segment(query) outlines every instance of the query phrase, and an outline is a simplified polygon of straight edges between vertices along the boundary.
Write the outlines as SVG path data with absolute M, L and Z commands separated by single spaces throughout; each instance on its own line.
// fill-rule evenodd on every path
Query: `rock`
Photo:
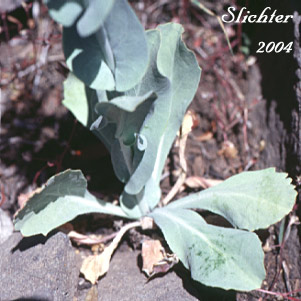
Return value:
M 13 230 L 13 224 L 11 219 L 5 211 L 3 211 L 0 207 L 0 244 L 1 244 L 8 239 L 8 237 L 12 234 Z
M 114 255 L 111 262 L 109 271 L 103 278 L 99 280 L 97 296 L 92 299 L 94 301 L 114 301 L 118 300 L 127 301 L 185 301 L 208 300 L 214 301 L 231 300 L 235 300 L 235 294 L 220 290 L 208 293 L 208 289 L 191 279 L 188 272 L 181 265 L 177 265 L 175 270 L 147 282 L 147 279 L 139 267 L 138 261 L 140 252 L 135 252 L 129 249 L 123 251 L 118 249 Z M 88 294 L 91 295 L 93 288 L 82 291 L 79 291 L 78 301 L 85 301 Z
M 11 11 L 19 7 L 20 5 L 21 7 L 22 0 L 0 0 L 1 11 Z
M 23 300 L 27 298 L 28 300 L 61 301 L 72 301 L 76 291 L 78 279 L 80 261 L 72 247 L 68 237 L 64 234 L 59 232 L 49 237 L 38 236 L 23 238 L 20 233 L 14 233 L 10 238 L 0 245 L 0 301 L 15 300 Z

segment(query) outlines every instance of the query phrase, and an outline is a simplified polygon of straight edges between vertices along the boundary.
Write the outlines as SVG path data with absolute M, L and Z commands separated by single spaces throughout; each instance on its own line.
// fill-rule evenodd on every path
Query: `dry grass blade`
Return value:
M 197 0 L 190 0 L 192 4 L 196 6 L 202 10 L 206 13 L 211 16 L 216 17 L 222 29 L 227 41 L 228 46 L 232 55 L 233 55 L 233 52 L 231 44 L 227 33 L 223 23 L 220 17 L 210 10 L 204 5 Z
M 181 172 L 175 184 L 164 199 L 163 199 L 161 203 L 164 207 L 165 206 L 171 201 L 183 186 L 185 182 L 187 171 L 187 163 L 185 157 L 185 152 L 188 135 L 191 131 L 193 127 L 194 123 L 194 114 L 190 111 L 189 111 L 185 114 L 184 118 L 179 135 L 178 141 L 179 149 L 179 158 L 180 162 Z
M 208 179 L 206 179 L 202 177 L 194 176 L 190 176 L 192 177 L 188 177 L 185 181 L 185 185 L 191 188 L 196 189 L 202 188 L 205 189 L 219 184 L 223 182 L 222 180 Z

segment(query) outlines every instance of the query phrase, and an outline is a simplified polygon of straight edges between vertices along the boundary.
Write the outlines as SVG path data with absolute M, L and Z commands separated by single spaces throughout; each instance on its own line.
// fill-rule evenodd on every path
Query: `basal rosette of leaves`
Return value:
M 286 173 L 278 173 L 272 168 L 260 171 L 245 172 L 228 179 L 221 184 L 178 200 L 162 208 L 156 208 L 160 200 L 160 179 L 166 158 L 184 117 L 185 112 L 195 93 L 200 79 L 200 70 L 192 52 L 187 49 L 181 38 L 183 30 L 181 25 L 169 23 L 145 32 L 127 2 L 123 0 L 108 1 L 94 0 L 87 1 L 75 0 L 71 1 L 47 0 L 47 4 L 52 17 L 64 26 L 63 41 L 67 63 L 71 71 L 64 84 L 64 104 L 81 123 L 93 131 L 108 148 L 116 175 L 125 185 L 118 206 L 99 200 L 88 192 L 86 180 L 80 170 L 68 170 L 50 178 L 40 191 L 33 195 L 15 217 L 15 228 L 25 236 L 40 234 L 46 235 L 52 230 L 82 214 L 93 213 L 104 213 L 130 219 L 151 217 L 160 228 L 170 248 L 191 272 L 192 278 L 209 286 L 246 291 L 259 288 L 265 276 L 261 243 L 254 230 L 267 227 L 280 220 L 291 211 L 297 193 Z M 222 216 L 232 224 L 234 228 L 224 228 L 208 224 L 196 210 L 207 210 Z M 120 51 L 124 46 L 124 54 Z
M 172 23 L 159 26 L 157 30 L 146 31 L 146 35 L 149 55 L 148 67 L 141 81 L 131 89 L 121 93 L 99 90 L 94 90 L 86 86 L 71 73 L 65 83 L 65 96 L 64 103 L 80 121 L 94 131 L 97 136 L 104 142 L 110 151 L 113 165 L 116 174 L 120 181 L 126 183 L 120 202 L 123 209 L 131 218 L 138 218 L 147 214 L 158 204 L 161 194 L 159 184 L 162 171 L 168 153 L 188 107 L 196 91 L 200 76 L 200 70 L 192 52 L 188 50 L 181 39 L 183 30 L 181 25 Z
M 291 181 L 285 173 L 276 173 L 272 167 L 267 170 L 246 172 L 235 176 L 216 186 L 173 202 L 165 207 L 155 209 L 147 215 L 152 218 L 161 229 L 164 236 L 171 249 L 191 272 L 192 278 L 209 286 L 246 291 L 259 288 L 265 276 L 265 271 L 263 263 L 263 253 L 260 241 L 256 234 L 249 230 L 258 229 L 277 222 L 291 210 L 296 196 L 296 192 L 290 183 Z M 102 213 L 114 215 L 126 218 L 130 218 L 120 206 L 116 206 L 96 198 L 87 191 L 87 183 L 81 171 L 68 170 L 50 178 L 41 191 L 35 194 L 15 217 L 15 229 L 21 231 L 24 236 L 29 236 L 39 234 L 47 235 L 50 231 L 82 214 L 93 213 Z M 197 213 L 193 209 L 207 209 L 210 203 L 210 211 L 219 213 L 238 228 L 226 228 L 210 225 Z M 253 190 L 262 186 L 255 194 Z M 266 183 L 266 191 L 262 183 Z

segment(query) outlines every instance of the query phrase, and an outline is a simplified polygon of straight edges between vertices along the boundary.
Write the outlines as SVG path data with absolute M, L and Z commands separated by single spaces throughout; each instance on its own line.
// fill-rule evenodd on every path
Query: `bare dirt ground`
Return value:
M 161 1 L 137 0 L 131 2 L 145 28 L 154 28 L 157 24 L 171 21 L 183 24 L 185 29 L 184 40 L 195 53 L 202 71 L 201 83 L 190 109 L 195 118 L 195 126 L 188 139 L 186 150 L 186 158 L 188 165 L 188 181 L 176 197 L 205 188 L 208 184 L 208 179 L 225 179 L 244 170 L 254 170 L 274 166 L 277 170 L 290 172 L 290 176 L 296 181 L 300 167 L 291 137 L 295 130 L 291 123 L 297 118 L 297 102 L 293 87 L 296 82 L 294 75 L 297 68 L 292 57 L 283 57 L 278 61 L 285 65 L 281 76 L 292 80 L 276 82 L 271 57 L 252 57 L 253 46 L 248 45 L 247 33 L 254 42 L 259 36 L 239 26 L 226 28 L 234 51 L 233 57 L 229 51 L 225 37 L 216 18 L 208 15 L 188 1 Z M 65 66 L 61 46 L 61 28 L 48 17 L 46 7 L 39 2 L 10 6 L 4 1 L 0 8 L 2 15 L 0 37 L 1 96 L 0 171 L 1 208 L 12 216 L 18 208 L 22 195 L 42 184 L 52 175 L 68 168 L 81 169 L 89 181 L 89 189 L 106 200 L 116 200 L 123 186 L 114 176 L 108 152 L 94 136 L 74 120 L 73 116 L 62 106 L 62 83 L 68 71 Z M 256 291 L 247 294 L 237 293 L 234 300 L 276 300 L 280 298 L 294 300 L 301 298 L 300 227 L 294 218 L 301 215 L 298 203 L 291 214 L 282 222 L 258 233 L 263 243 L 267 275 L 262 287 L 267 293 Z M 169 156 L 165 170 L 166 178 L 161 182 L 164 196 L 176 182 L 179 170 L 178 147 L 174 146 Z M 82 217 L 73 222 L 75 228 L 88 233 L 111 233 L 114 220 L 98 220 L 93 226 L 88 226 L 87 218 Z M 202 2 L 221 16 L 226 6 L 232 4 L 232 0 Z M 141 234 L 134 231 L 126 237 L 130 248 L 140 248 Z M 277 95 L 287 95 L 287 105 L 284 109 L 283 98 L 274 97 L 275 90 L 280 91 Z M 215 300 L 214 297 L 207 298 L 197 295 L 199 300 Z M 293 37 L 293 28 L 288 28 L 289 34 Z M 87 286 L 79 286 L 83 291 L 87 292 Z M 88 253 L 88 249 L 79 249 L 82 253 Z M 292 295 L 282 295 L 289 292 L 297 292 Z M 209 222 L 217 222 L 209 217 Z

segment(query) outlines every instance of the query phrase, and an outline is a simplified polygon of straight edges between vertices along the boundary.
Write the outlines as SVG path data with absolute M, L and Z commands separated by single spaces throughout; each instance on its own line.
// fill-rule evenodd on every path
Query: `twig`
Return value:
M 298 217 L 295 215 L 291 215 L 287 226 L 284 234 L 282 238 L 282 242 L 280 239 L 280 243 L 279 262 L 277 272 L 274 278 L 272 283 L 269 288 L 269 291 L 272 291 L 277 281 L 280 274 L 282 268 L 283 256 L 283 252 L 285 244 L 291 232 L 291 229 L 292 225 L 300 223 Z
M 161 202 L 163 206 L 165 206 L 173 199 L 185 182 L 186 177 L 186 173 L 182 172 L 181 173 L 175 184 L 164 199 L 163 198 L 162 202 Z
M 285 281 L 286 287 L 289 292 L 292 291 L 292 288 L 289 281 L 289 269 L 284 259 L 282 262 L 282 266 L 284 275 L 284 279 Z
M 228 46 L 231 53 L 233 56 L 233 52 L 229 38 L 223 23 L 220 17 L 218 16 L 204 5 L 197 0 L 190 0 L 191 3 L 196 6 L 200 9 L 202 10 L 209 15 L 215 17 L 217 19 L 220 26 L 223 31 L 224 35 L 225 35 Z
M 116 235 L 111 243 L 107 248 L 111 251 L 109 251 L 112 255 L 113 253 L 113 252 L 117 247 L 122 238 L 127 231 L 133 228 L 140 227 L 141 227 L 141 221 L 134 221 L 136 222 L 129 223 L 122 227 Z
M 194 123 L 190 124 L 192 118 L 190 113 L 188 112 L 189 113 L 185 115 L 184 120 L 182 126 L 180 130 L 179 141 L 179 157 L 181 172 L 175 184 L 164 199 L 161 201 L 161 205 L 166 206 L 175 196 L 179 191 L 185 182 L 187 174 L 187 163 L 185 157 L 185 152 L 188 135 L 192 128 L 193 124 Z M 187 115 L 187 119 L 185 118 Z
M 4 204 L 6 200 L 4 188 L 0 183 L 1 197 L 0 202 L 0 206 L 1 208 L 3 204 Z
M 289 297 L 289 295 L 301 292 L 301 290 L 297 290 L 292 292 L 284 293 L 278 292 L 274 292 L 262 289 L 257 289 L 256 291 L 266 294 L 277 296 L 281 296 L 289 300 L 297 301 L 301 301 L 301 299 L 297 298 L 299 299 L 293 297 Z

